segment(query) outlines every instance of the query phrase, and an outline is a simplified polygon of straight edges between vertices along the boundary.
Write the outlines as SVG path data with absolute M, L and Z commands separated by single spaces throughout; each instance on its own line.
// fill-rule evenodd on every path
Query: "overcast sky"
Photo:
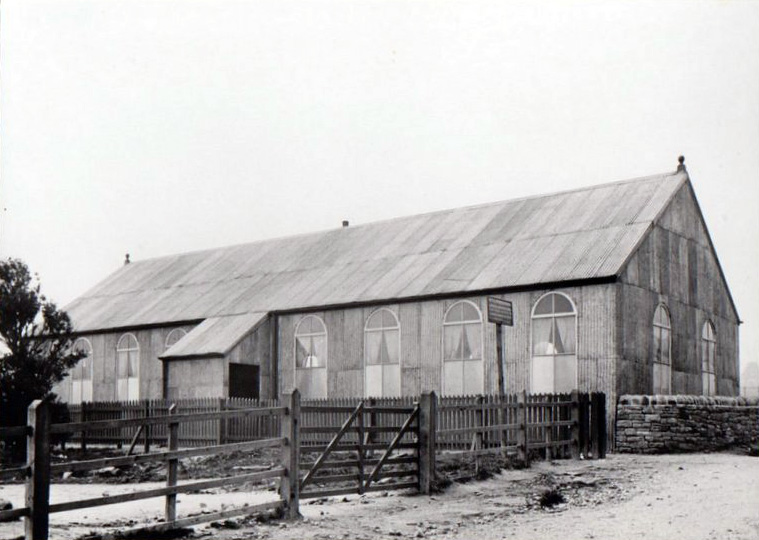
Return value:
M 543 193 L 674 170 L 682 153 L 742 320 L 741 353 L 744 363 L 759 357 L 759 2 L 518 2 L 381 0 L 139 1 L 1 0 L 0 11 L 0 256 L 20 257 L 40 274 L 44 291 L 62 306 L 120 267 L 127 251 L 136 259 L 337 227 L 344 218 L 356 224 L 392 217 Z

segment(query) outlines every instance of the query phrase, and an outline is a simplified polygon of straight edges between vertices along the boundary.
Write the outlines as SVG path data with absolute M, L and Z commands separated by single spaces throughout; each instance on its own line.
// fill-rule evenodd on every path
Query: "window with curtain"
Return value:
M 394 313 L 390 309 L 382 308 L 371 314 L 365 325 L 365 344 L 364 348 L 365 366 L 365 394 L 369 397 L 397 397 L 401 395 L 400 372 L 400 325 Z
M 531 393 L 563 393 L 572 391 L 577 385 L 577 340 L 576 336 L 577 320 L 577 313 L 573 303 L 569 297 L 561 293 L 548 293 L 540 298 L 535 304 L 532 314 L 532 362 Z
M 669 312 L 664 304 L 659 304 L 655 311 L 653 323 L 653 394 L 671 394 L 671 325 Z
M 716 372 L 715 367 L 716 345 L 716 336 L 713 324 L 709 320 L 703 324 L 701 343 L 702 373 L 703 395 L 711 396 L 716 394 Z
M 136 338 L 132 333 L 122 335 L 117 344 L 116 351 L 117 389 L 117 399 L 122 401 L 139 399 L 139 345 Z
M 85 355 L 72 369 L 70 373 L 71 385 L 71 396 L 69 402 L 75 404 L 92 401 L 93 389 L 93 374 L 92 347 L 89 341 L 85 338 L 80 338 L 75 341 L 73 347 L 74 351 L 82 353 Z
M 183 329 L 179 328 L 175 328 L 169 332 L 166 338 L 165 345 L 165 349 L 168 349 L 174 345 L 184 337 L 188 333 Z
M 443 350 L 444 354 L 443 371 L 443 395 L 467 395 L 484 393 L 484 378 L 482 354 L 482 320 L 480 312 L 476 305 L 468 301 L 460 301 L 450 307 L 445 316 L 443 327 Z
M 296 386 L 300 391 L 303 398 L 327 398 L 327 332 L 323 320 L 313 315 L 308 315 L 299 322 L 295 331 L 295 348 Z

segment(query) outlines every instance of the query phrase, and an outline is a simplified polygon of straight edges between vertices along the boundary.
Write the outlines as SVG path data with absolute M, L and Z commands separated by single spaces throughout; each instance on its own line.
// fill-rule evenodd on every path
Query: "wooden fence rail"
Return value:
M 478 452 L 518 451 L 522 440 L 522 451 L 538 450 L 547 457 L 565 457 L 572 454 L 572 444 L 578 454 L 599 456 L 605 453 L 606 427 L 593 419 L 606 417 L 604 393 L 589 394 L 576 392 L 571 394 L 544 394 L 478 395 L 437 398 L 436 429 L 436 449 L 442 450 Z M 74 434 L 69 441 L 83 445 L 94 444 L 132 448 L 136 444 L 142 444 L 146 453 L 151 445 L 168 446 L 168 431 L 165 423 L 152 424 L 144 418 L 167 416 L 169 405 L 176 404 L 178 414 L 200 414 L 259 408 L 276 408 L 279 400 L 258 400 L 235 398 L 178 399 L 175 403 L 161 400 L 86 403 L 69 406 L 71 422 L 85 423 L 94 428 Z M 182 447 L 217 445 L 276 437 L 280 432 L 280 417 L 275 414 L 264 415 L 230 416 L 207 416 L 204 420 L 180 424 L 178 444 Z M 302 432 L 302 444 L 324 445 L 328 427 L 340 426 L 346 415 L 355 409 L 357 398 L 331 398 L 319 400 L 304 400 L 302 405 L 303 425 L 309 428 Z M 365 423 L 365 430 L 370 433 L 369 442 L 388 443 L 396 423 L 418 401 L 418 397 L 370 398 L 364 401 L 372 410 Z M 570 442 L 571 424 L 574 420 L 578 422 L 577 440 Z M 100 423 L 106 420 L 131 420 L 120 425 Z M 576 418 L 572 417 L 573 402 L 578 404 Z M 521 426 L 526 424 L 531 426 L 520 433 Z M 324 413 L 324 407 L 330 407 L 330 413 Z M 524 450 L 525 442 L 531 448 Z M 327 429 L 321 434 L 319 428 Z
M 421 410 L 429 400 L 426 393 L 420 403 L 414 403 L 412 407 L 396 406 L 377 406 L 375 400 L 361 400 L 353 407 L 342 405 L 303 405 L 303 423 L 300 430 L 304 437 L 310 436 L 308 443 L 301 445 L 301 468 L 305 473 L 300 482 L 301 498 L 309 498 L 349 494 L 362 494 L 380 489 L 385 490 L 416 488 L 423 493 L 429 493 L 430 486 L 419 471 L 431 468 L 424 458 L 426 454 L 421 451 L 421 434 L 426 425 Z M 378 415 L 383 415 L 385 425 L 376 425 Z
M 202 455 L 211 455 L 264 448 L 280 448 L 283 456 L 298 453 L 298 434 L 299 396 L 297 391 L 290 396 L 286 407 L 242 408 L 209 412 L 179 413 L 176 406 L 168 406 L 165 414 L 140 418 L 106 419 L 50 425 L 49 404 L 37 399 L 28 409 L 27 442 L 27 466 L 0 471 L 2 478 L 21 473 L 25 478 L 25 507 L 0 512 L 0 520 L 25 518 L 25 539 L 30 540 L 47 540 L 49 531 L 49 514 L 156 497 L 165 497 L 164 521 L 138 530 L 159 532 L 206 522 L 275 509 L 281 509 L 285 515 L 293 517 L 298 513 L 298 464 L 284 459 L 280 465 L 265 471 L 215 479 L 182 483 L 178 482 L 178 459 Z M 167 465 L 166 486 L 131 493 L 50 504 L 51 474 L 69 471 L 87 471 L 105 467 L 130 465 L 143 462 L 162 462 Z M 163 428 L 167 436 L 166 451 L 55 464 L 51 464 L 50 439 L 52 434 L 69 434 L 77 432 L 94 432 L 145 429 L 156 431 Z M 273 502 L 178 518 L 176 510 L 177 494 L 225 486 L 262 481 L 273 478 L 280 478 L 280 498 Z M 179 449 L 181 426 L 196 422 L 225 422 L 235 419 L 264 418 L 277 415 L 280 431 L 276 437 L 262 438 L 250 441 Z M 0 429 L 0 437 L 17 434 L 18 428 Z
M 288 518 L 297 516 L 302 487 L 311 483 L 340 485 L 337 489 L 312 488 L 305 496 L 320 496 L 357 491 L 361 493 L 378 489 L 415 487 L 428 494 L 435 477 L 435 451 L 467 452 L 476 456 L 486 453 L 516 453 L 527 463 L 537 454 L 546 458 L 590 456 L 604 458 L 606 450 L 606 415 L 604 394 L 529 395 L 444 397 L 438 399 L 433 392 L 414 398 L 321 400 L 302 402 L 297 390 L 279 401 L 218 400 L 195 402 L 129 402 L 117 419 L 112 416 L 113 405 L 84 404 L 72 417 L 72 423 L 50 425 L 49 404 L 36 400 L 29 408 L 27 426 L 0 429 L 0 438 L 26 435 L 27 463 L 20 467 L 0 470 L 0 480 L 20 476 L 25 477 L 26 506 L 0 512 L 0 520 L 24 517 L 26 540 L 47 539 L 49 514 L 152 497 L 165 497 L 164 522 L 142 530 L 162 531 L 280 507 Z M 51 474 L 131 465 L 146 462 L 164 462 L 167 468 L 167 486 L 128 494 L 51 504 L 49 498 Z M 176 515 L 176 494 L 268 479 L 280 478 L 280 499 L 270 503 L 181 518 Z M 263 448 L 280 448 L 280 464 L 269 470 L 224 478 L 179 484 L 177 478 L 179 459 Z M 96 459 L 51 464 L 51 435 L 79 434 L 80 444 L 133 444 L 144 435 L 145 453 Z M 373 485 L 379 480 L 396 479 L 392 484 Z M 151 442 L 166 449 L 149 452 Z M 354 468 L 356 473 L 346 473 L 346 468 Z M 346 482 L 358 487 L 345 488 Z

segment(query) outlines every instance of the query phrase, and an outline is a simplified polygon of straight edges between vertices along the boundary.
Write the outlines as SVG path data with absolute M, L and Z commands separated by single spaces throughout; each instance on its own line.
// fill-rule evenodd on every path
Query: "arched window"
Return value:
M 130 333 L 126 333 L 120 338 L 117 345 L 116 352 L 117 388 L 117 399 L 121 401 L 139 399 L 139 345 L 135 336 Z
M 165 349 L 169 349 L 171 347 L 183 338 L 188 333 L 183 329 L 179 328 L 175 328 L 169 332 L 166 338 L 165 345 Z
M 301 319 L 295 330 L 295 358 L 296 376 L 295 383 L 304 398 L 327 398 L 327 331 L 323 322 L 318 316 L 310 315 Z
M 669 313 L 664 304 L 659 304 L 656 309 L 653 322 L 653 394 L 671 394 L 671 325 Z
M 397 397 L 401 395 L 400 374 L 400 328 L 399 323 L 394 313 L 388 309 L 382 308 L 371 314 L 367 321 L 365 328 L 365 345 L 364 349 L 365 369 L 365 395 L 375 397 Z
M 443 395 L 466 395 L 484 393 L 484 380 L 482 354 L 482 321 L 480 312 L 476 305 L 468 301 L 460 301 L 451 306 L 445 314 L 443 328 Z
M 74 351 L 82 353 L 85 355 L 72 369 L 70 373 L 71 383 L 71 392 L 70 403 L 75 404 L 92 401 L 93 389 L 93 375 L 92 344 L 85 338 L 80 338 L 75 341 L 73 347 Z
M 577 387 L 577 312 L 571 299 L 562 293 L 551 292 L 544 295 L 536 303 L 532 312 L 532 360 L 531 393 L 563 393 L 571 391 Z
M 701 345 L 702 373 L 703 395 L 716 395 L 716 374 L 715 367 L 716 345 L 716 337 L 714 327 L 710 321 L 706 321 L 703 326 L 702 330 Z

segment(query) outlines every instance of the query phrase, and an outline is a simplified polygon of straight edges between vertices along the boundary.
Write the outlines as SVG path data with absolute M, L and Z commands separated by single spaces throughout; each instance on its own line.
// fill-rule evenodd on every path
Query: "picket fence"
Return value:
M 566 394 L 531 394 L 448 396 L 438 398 L 436 426 L 436 446 L 438 450 L 486 452 L 490 449 L 516 448 L 523 436 L 532 449 L 556 448 L 555 457 L 569 456 L 573 422 L 578 424 L 580 451 L 605 454 L 606 431 L 605 395 L 601 393 L 590 394 L 573 392 Z M 178 400 L 148 400 L 121 402 L 98 402 L 69 405 L 71 422 L 134 419 L 166 415 L 170 406 L 175 403 L 178 413 L 191 414 L 228 411 L 238 409 L 279 407 L 279 400 L 259 400 L 236 398 L 199 398 Z M 276 415 L 207 420 L 181 424 L 179 431 L 179 447 L 188 447 L 234 443 L 274 437 L 280 433 L 280 418 Z M 148 451 L 151 445 L 165 446 L 169 440 L 166 425 L 153 425 L 76 433 L 68 442 L 81 445 L 142 446 Z M 309 413 L 307 407 L 301 418 L 302 427 L 325 428 L 339 428 L 346 419 L 343 413 Z M 418 397 L 409 396 L 396 398 L 368 398 L 367 407 L 410 407 L 419 401 Z M 316 400 L 302 400 L 303 406 L 326 407 L 355 407 L 358 398 L 331 398 Z M 395 426 L 401 419 L 398 414 L 380 412 L 371 414 L 370 424 L 379 427 Z M 324 445 L 327 441 L 321 432 L 301 434 L 301 445 Z M 391 433 L 373 433 L 375 443 L 388 443 Z M 527 426 L 524 433 L 520 433 L 520 425 Z
M 83 403 L 69 406 L 70 422 L 83 422 L 113 420 L 129 420 L 167 415 L 170 407 L 176 404 L 176 410 L 182 414 L 194 414 L 229 411 L 241 409 L 279 407 L 279 400 L 257 400 L 237 398 L 195 398 L 197 399 L 118 401 Z M 240 417 L 182 423 L 179 428 L 179 447 L 190 447 L 242 442 L 273 437 L 280 432 L 279 415 L 263 415 L 252 417 Z M 77 433 L 70 438 L 69 442 L 81 444 L 84 449 L 88 445 L 101 445 L 121 447 L 125 445 L 142 444 L 148 452 L 151 445 L 166 446 L 168 439 L 168 429 L 166 425 L 115 428 Z
M 25 540 L 48 540 L 50 513 L 165 496 L 165 520 L 146 528 L 158 533 L 208 521 L 278 509 L 291 518 L 297 517 L 302 488 L 304 498 L 392 489 L 417 488 L 419 492 L 429 494 L 435 477 L 437 451 L 446 449 L 474 454 L 476 461 L 482 453 L 515 453 L 525 465 L 538 454 L 547 459 L 558 457 L 605 457 L 605 394 L 528 395 L 447 397 L 439 399 L 433 392 L 414 398 L 313 400 L 302 403 L 297 389 L 280 403 L 245 400 L 185 400 L 169 405 L 165 400 L 73 406 L 68 423 L 50 423 L 50 404 L 36 400 L 29 408 L 26 426 L 0 428 L 0 439 L 26 438 L 27 460 L 22 467 L 0 468 L 0 480 L 22 477 L 25 482 L 25 507 L 0 511 L 0 520 L 25 518 Z M 62 472 L 131 465 L 142 462 L 164 462 L 167 473 L 167 486 L 129 493 L 51 504 L 49 495 L 52 476 Z M 177 518 L 177 494 L 268 479 L 279 478 L 280 498 L 273 502 Z M 264 471 L 181 484 L 177 483 L 180 458 L 258 450 L 266 447 L 279 454 L 280 466 Z M 130 444 L 126 455 L 52 464 L 50 443 L 55 435 L 79 434 L 79 444 Z M 166 451 L 150 452 L 150 444 L 165 444 Z M 146 452 L 130 455 L 140 439 Z

